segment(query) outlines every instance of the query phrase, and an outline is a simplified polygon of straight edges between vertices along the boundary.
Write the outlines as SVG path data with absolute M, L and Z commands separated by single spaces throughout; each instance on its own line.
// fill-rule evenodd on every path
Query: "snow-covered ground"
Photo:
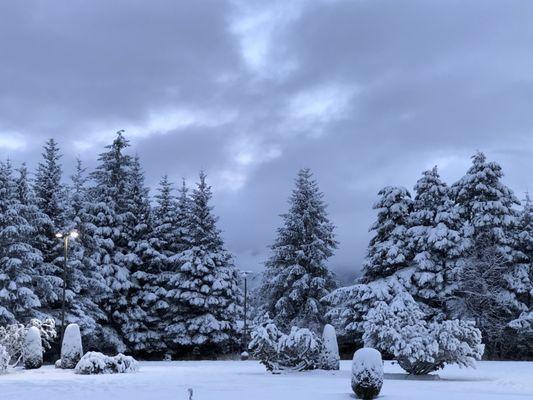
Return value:
M 136 399 L 171 400 L 189 399 L 187 389 L 194 389 L 193 400 L 215 399 L 220 400 L 266 400 L 353 399 L 350 383 L 350 362 L 341 361 L 341 371 L 334 372 L 320 371 L 274 375 L 267 373 L 261 365 L 254 361 L 205 361 L 201 362 L 142 362 L 140 372 L 122 375 L 76 376 L 72 371 L 58 370 L 48 366 L 32 371 L 19 370 L 0 377 L 0 400 L 16 399 L 63 400 L 90 399 L 95 400 L 132 400 Z M 399 367 L 388 362 L 385 366 L 386 377 L 380 399 L 436 400 L 519 399 L 533 398 L 533 362 L 479 362 L 476 370 L 448 367 L 439 373 L 441 380 L 425 381 L 407 380 Z

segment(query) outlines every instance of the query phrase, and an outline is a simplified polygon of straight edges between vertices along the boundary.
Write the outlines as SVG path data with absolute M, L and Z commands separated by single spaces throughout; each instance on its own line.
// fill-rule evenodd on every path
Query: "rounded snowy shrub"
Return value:
M 365 332 L 363 336 L 366 346 L 374 346 L 394 355 L 400 366 L 409 373 L 415 375 L 421 375 L 436 371 L 442 368 L 447 364 L 456 364 L 466 367 L 473 366 L 476 360 L 480 359 L 483 354 L 484 347 L 481 342 L 481 333 L 470 321 L 454 320 L 428 322 L 424 313 L 409 294 L 405 292 L 395 296 L 389 304 L 385 302 L 377 302 L 374 308 L 368 312 L 364 322 Z
M 326 370 L 339 370 L 340 366 L 340 360 L 338 344 L 335 329 L 332 325 L 326 324 L 323 331 L 322 340 L 323 344 L 322 359 L 322 368 Z
M 10 358 L 9 354 L 6 349 L 3 345 L 0 345 L 0 374 L 3 374 L 7 372 L 7 369 L 9 365 Z
M 138 363 L 133 357 L 127 356 L 120 354 L 114 357 L 110 357 L 98 352 L 88 352 L 79 361 L 75 368 L 75 373 L 83 375 L 108 374 L 136 372 L 139 368 Z
M 138 363 L 134 358 L 130 356 L 126 356 L 122 354 L 118 354 L 116 357 L 112 357 L 113 363 L 113 373 L 122 373 L 137 372 L 139 368 Z
M 66 369 L 74 369 L 79 361 L 82 357 L 83 353 L 81 337 L 79 326 L 76 324 L 69 324 L 66 328 L 62 344 L 61 351 L 61 368 Z
M 357 397 L 364 400 L 370 400 L 376 398 L 380 393 L 383 383 L 383 376 L 384 378 L 382 357 L 380 352 L 372 348 L 362 348 L 355 352 L 352 364 L 352 372 L 351 383 L 352 389 Z
M 22 352 L 22 355 L 24 363 L 24 367 L 27 369 L 36 369 L 41 367 L 43 363 L 43 350 L 41 337 L 39 329 L 36 327 L 32 327 L 28 329 L 26 334 Z

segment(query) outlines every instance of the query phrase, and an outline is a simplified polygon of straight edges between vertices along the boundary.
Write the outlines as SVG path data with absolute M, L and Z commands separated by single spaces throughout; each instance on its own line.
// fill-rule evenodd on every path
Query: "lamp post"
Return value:
M 252 274 L 252 271 L 243 271 L 242 273 L 244 277 L 244 310 L 243 331 L 243 336 L 242 340 L 243 348 L 243 352 L 247 352 L 247 337 L 248 339 L 247 332 L 248 329 L 247 324 L 247 308 L 248 302 L 247 300 L 248 294 L 247 279 L 249 274 Z
M 61 322 L 61 340 L 62 342 L 65 330 L 65 319 L 66 297 L 66 283 L 68 263 L 68 259 L 69 239 L 76 239 L 79 235 L 76 230 L 72 230 L 71 232 L 67 233 L 57 233 L 55 236 L 63 241 L 64 249 L 64 257 L 63 278 L 62 299 Z

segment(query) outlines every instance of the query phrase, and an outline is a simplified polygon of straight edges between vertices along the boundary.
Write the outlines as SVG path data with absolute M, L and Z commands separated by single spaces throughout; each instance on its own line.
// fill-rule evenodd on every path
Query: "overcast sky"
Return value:
M 272 241 L 298 169 L 310 166 L 325 194 L 341 245 L 331 264 L 332 270 L 357 273 L 369 239 L 368 228 L 374 217 L 371 207 L 380 186 L 401 184 L 411 189 L 423 170 L 438 164 L 443 177 L 450 183 L 459 178 L 469 165 L 471 154 L 479 149 L 503 165 L 506 181 L 520 197 L 533 186 L 533 1 L 256 1 L 77 1 L 26 1 L 0 0 L 0 156 L 36 165 L 43 142 L 53 136 L 62 145 L 66 172 L 70 171 L 77 154 L 89 164 L 119 129 L 123 129 L 143 161 L 149 184 L 154 185 L 165 172 L 175 180 L 194 179 L 199 169 L 205 169 L 215 192 L 214 204 L 229 248 L 235 255 L 238 267 L 259 270 Z

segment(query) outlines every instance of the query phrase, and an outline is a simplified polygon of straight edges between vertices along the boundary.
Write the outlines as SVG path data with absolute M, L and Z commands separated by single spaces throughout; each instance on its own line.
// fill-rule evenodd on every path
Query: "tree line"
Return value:
M 128 352 L 145 356 L 209 351 L 214 348 L 229 349 L 235 341 L 238 319 L 241 313 L 242 294 L 238 284 L 239 277 L 231 256 L 224 245 L 211 204 L 211 189 L 203 172 L 193 190 L 184 183 L 176 190 L 167 176 L 162 178 L 152 204 L 139 157 L 127 154 L 128 142 L 119 131 L 114 141 L 99 155 L 97 168 L 88 175 L 80 160 L 68 184 L 63 183 L 61 153 L 57 143 L 51 138 L 46 144 L 33 181 L 25 165 L 15 169 L 9 161 L 0 163 L 0 325 L 25 322 L 32 318 L 53 318 L 60 322 L 64 276 L 66 282 L 66 323 L 79 323 L 87 349 L 113 353 Z M 78 237 L 70 241 L 69 257 L 65 277 L 63 243 L 55 236 L 59 233 L 68 234 L 73 231 L 78 232 Z
M 265 266 L 262 282 L 254 296 L 254 327 L 265 322 L 287 335 L 294 326 L 320 332 L 326 323 L 335 325 L 340 341 L 356 347 L 373 346 L 401 361 L 406 368 L 421 373 L 451 361 L 467 365 L 483 353 L 489 358 L 532 358 L 533 206 L 528 195 L 522 205 L 502 180 L 502 169 L 497 163 L 487 161 L 483 152 L 472 156 L 472 165 L 459 181 L 450 186 L 441 180 L 436 167 L 423 173 L 412 193 L 404 187 L 386 187 L 379 191 L 375 207 L 377 217 L 362 269 L 364 274 L 351 286 L 340 288 L 327 264 L 338 244 L 324 197 L 309 168 L 300 171 Z M 211 204 L 211 189 L 203 172 L 192 190 L 184 181 L 176 188 L 168 176 L 163 176 L 153 197 L 146 185 L 140 158 L 127 153 L 129 144 L 121 131 L 99 156 L 97 168 L 88 174 L 80 160 L 68 184 L 64 182 L 59 145 L 51 138 L 46 144 L 33 180 L 25 164 L 15 169 L 8 160 L 0 164 L 0 325 L 26 322 L 32 318 L 60 320 L 63 285 L 66 281 L 66 323 L 79 323 L 87 349 L 112 353 L 127 352 L 145 357 L 191 354 L 213 354 L 237 349 L 242 334 L 243 302 L 240 274 L 224 244 Z M 80 235 L 70 242 L 69 260 L 65 277 L 63 245 L 55 234 L 75 231 Z

